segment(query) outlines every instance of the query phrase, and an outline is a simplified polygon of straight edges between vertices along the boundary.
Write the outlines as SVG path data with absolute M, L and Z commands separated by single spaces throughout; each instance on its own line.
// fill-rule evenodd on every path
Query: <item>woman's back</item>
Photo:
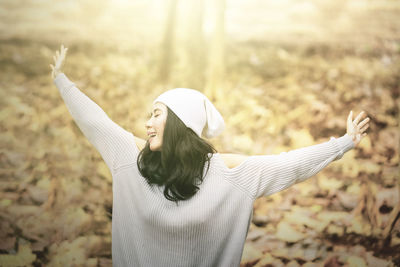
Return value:
M 244 189 L 227 179 L 224 173 L 228 169 L 218 153 L 212 156 L 209 169 L 197 193 L 190 199 L 176 203 L 166 199 L 163 194 L 163 187 L 149 186 L 145 179 L 141 176 L 134 161 L 129 165 L 116 169 L 113 174 L 113 219 L 112 223 L 113 247 L 113 265 L 118 266 L 239 266 L 244 245 L 253 209 L 253 200 Z M 132 149 L 139 153 L 137 146 L 132 141 Z
M 227 167 L 219 153 L 212 154 L 209 168 L 198 192 L 190 199 L 176 203 L 165 198 L 162 187 L 150 186 L 138 170 L 137 159 L 139 152 L 134 135 L 113 122 L 100 107 L 79 90 L 64 74 L 59 74 L 54 80 L 68 109 L 80 129 L 101 155 L 109 168 L 113 178 L 112 250 L 113 266 L 239 266 L 247 233 L 250 225 L 254 200 L 262 196 L 267 196 L 283 190 L 316 174 L 331 162 L 341 158 L 345 152 L 354 147 L 353 139 L 347 134 L 337 139 L 333 137 L 327 142 L 275 155 L 250 156 L 237 166 L 231 169 Z

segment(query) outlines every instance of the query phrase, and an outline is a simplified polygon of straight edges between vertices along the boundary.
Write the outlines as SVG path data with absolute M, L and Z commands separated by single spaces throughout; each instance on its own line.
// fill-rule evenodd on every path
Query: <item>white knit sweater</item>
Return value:
M 253 204 L 255 199 L 281 191 L 316 174 L 333 161 L 341 158 L 343 154 L 354 147 L 351 137 L 346 134 L 339 138 L 332 137 L 327 142 L 275 155 L 256 155 L 248 157 L 244 162 L 232 169 L 226 167 L 219 153 L 213 155 L 208 172 L 196 195 L 187 201 L 182 201 L 177 205 L 164 197 L 162 188 L 150 187 L 138 171 L 136 162 L 139 151 L 135 143 L 133 134 L 125 130 L 112 121 L 100 107 L 77 88 L 62 72 L 53 80 L 73 118 L 83 133 L 99 152 L 110 170 L 113 180 L 112 247 L 113 266 L 144 266 L 148 267 L 169 266 L 222 266 L 231 267 L 240 265 L 244 245 L 253 213 Z

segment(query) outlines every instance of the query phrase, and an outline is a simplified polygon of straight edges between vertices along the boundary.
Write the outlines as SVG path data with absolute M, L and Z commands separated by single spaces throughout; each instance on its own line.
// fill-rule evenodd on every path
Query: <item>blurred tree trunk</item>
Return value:
M 175 21 L 177 5 L 177 0 L 170 0 L 168 6 L 168 10 L 166 22 L 166 26 L 162 43 L 161 52 L 161 59 L 159 73 L 159 77 L 161 81 L 165 83 L 168 82 L 172 65 L 173 60 L 172 60 L 174 53 L 174 37 Z
M 191 0 L 190 15 L 189 21 L 187 25 L 186 32 L 186 37 L 185 62 L 186 70 L 184 80 L 188 87 L 198 89 L 202 88 L 204 85 L 205 57 L 205 52 L 204 45 L 205 45 L 203 33 L 203 26 L 204 4 L 204 0 Z
M 207 81 L 206 88 L 205 92 L 212 102 L 217 98 L 223 97 L 220 89 L 224 76 L 224 26 L 225 0 L 215 0 L 216 9 L 215 28 L 209 56 L 209 64 L 207 76 Z

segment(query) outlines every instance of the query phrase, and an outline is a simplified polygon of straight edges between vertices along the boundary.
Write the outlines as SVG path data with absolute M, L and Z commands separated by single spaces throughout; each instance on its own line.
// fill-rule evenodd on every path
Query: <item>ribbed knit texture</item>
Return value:
M 354 147 L 351 137 L 346 134 L 339 138 L 332 137 L 327 142 L 275 155 L 256 155 L 248 157 L 237 167 L 229 169 L 218 152 L 211 159 L 210 168 L 196 195 L 187 201 L 181 201 L 178 205 L 166 199 L 163 194 L 163 187 L 149 186 L 138 170 L 136 162 L 139 151 L 132 134 L 114 123 L 99 106 L 79 90 L 62 72 L 54 80 L 68 109 L 81 131 L 99 152 L 109 168 L 113 178 L 112 250 L 113 266 L 144 266 L 148 267 L 171 266 L 205 266 L 222 266 L 231 267 L 240 265 L 243 249 L 253 213 L 253 204 L 255 199 L 281 191 L 316 174 L 333 161 L 341 158 L 343 154 Z

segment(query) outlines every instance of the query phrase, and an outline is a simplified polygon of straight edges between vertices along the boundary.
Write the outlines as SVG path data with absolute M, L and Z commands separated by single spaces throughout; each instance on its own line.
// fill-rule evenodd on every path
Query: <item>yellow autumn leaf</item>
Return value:
M 31 266 L 31 265 L 36 259 L 36 255 L 32 253 L 32 251 L 29 244 L 21 244 L 20 243 L 19 248 L 17 253 L 12 255 L 10 254 L 0 254 L 0 266 L 14 267 L 21 266 Z
M 318 192 L 319 188 L 316 185 L 312 179 L 310 179 L 296 185 L 296 186 L 300 192 L 301 195 L 304 196 L 309 196 L 313 194 L 314 193 Z
M 356 151 L 354 149 L 347 151 L 339 161 L 337 161 L 333 162 L 330 166 L 334 171 L 342 173 L 349 177 L 353 178 L 358 177 L 361 167 L 360 163 L 355 159 L 356 155 Z
M 8 199 L 4 199 L 0 200 L 0 206 L 4 207 L 8 206 L 12 204 L 12 200 Z
M 359 148 L 365 151 L 365 153 L 372 153 L 372 143 L 369 135 L 366 136 L 362 139 L 358 145 Z
M 295 149 L 313 145 L 315 145 L 315 141 L 313 137 L 310 133 L 308 129 L 301 129 L 299 130 L 289 130 L 288 133 L 291 141 L 291 145 L 292 149 Z
M 372 228 L 370 223 L 361 216 L 363 215 L 357 215 L 359 216 L 355 216 L 351 222 L 351 225 L 345 229 L 347 233 L 351 233 L 353 232 L 358 234 L 367 236 L 371 235 L 371 228 Z
M 398 235 L 397 234 L 393 234 L 391 238 L 391 246 L 395 246 L 400 245 L 400 238 L 396 236 Z
M 341 222 L 348 218 L 350 216 L 348 212 L 338 211 L 322 211 L 318 213 L 316 217 L 317 219 L 322 221 L 326 224 L 328 224 L 333 221 L 337 222 Z
M 285 247 L 280 248 L 276 249 L 275 249 L 271 251 L 271 254 L 275 257 L 279 257 L 284 258 L 288 257 L 289 254 L 290 256 L 289 248 Z
M 233 146 L 234 148 L 244 152 L 247 153 L 251 151 L 254 144 L 254 141 L 247 135 L 238 135 L 233 138 Z
M 304 239 L 306 236 L 302 233 L 297 230 L 293 227 L 287 222 L 286 221 L 282 221 L 278 224 L 277 229 L 276 236 L 281 240 L 288 242 L 297 242 L 300 240 Z
M 380 173 L 383 167 L 381 164 L 374 163 L 367 160 L 365 161 L 360 161 L 359 164 L 361 170 L 370 175 L 376 175 Z
M 242 262 L 247 262 L 256 260 L 262 257 L 263 255 L 261 251 L 253 246 L 251 243 L 246 243 L 243 250 L 242 257 Z
M 326 231 L 327 231 L 327 233 L 331 234 L 335 234 L 339 236 L 342 236 L 344 232 L 344 228 L 333 224 L 329 224 Z
M 349 267 L 362 267 L 367 266 L 365 260 L 363 258 L 356 256 L 349 256 L 346 261 L 347 262 Z
M 315 213 L 320 212 L 323 208 L 323 206 L 321 205 L 315 204 L 317 205 L 312 205 L 310 208 L 311 211 Z
M 301 266 L 296 260 L 292 260 L 286 264 L 286 267 L 300 267 Z
M 344 183 L 342 182 L 344 181 L 333 178 L 330 178 L 324 175 L 320 175 L 317 180 L 318 182 L 319 187 L 323 190 L 326 190 L 330 192 L 334 191 L 342 187 Z
M 360 181 L 352 181 L 352 183 L 347 187 L 346 192 L 351 194 L 358 195 L 359 195 L 361 191 L 361 186 L 359 185 L 361 185 Z
M 64 241 L 59 244 L 52 244 L 49 249 L 50 266 L 88 266 L 97 266 L 98 262 L 96 258 L 89 258 L 92 252 L 92 247 L 94 242 L 101 242 L 100 237 L 94 236 L 81 236 L 71 241 Z
M 304 226 L 303 225 L 309 226 L 308 227 L 316 229 L 318 231 L 322 231 L 322 230 L 325 226 L 324 224 L 317 220 L 310 217 L 310 214 L 306 214 L 299 212 L 289 212 L 285 213 L 284 219 L 288 222 L 292 224 Z
M 277 259 L 273 257 L 270 253 L 265 253 L 264 255 L 263 253 L 261 260 L 255 265 L 253 266 L 256 267 L 260 267 L 264 266 L 268 264 L 275 266 L 274 264 Z

